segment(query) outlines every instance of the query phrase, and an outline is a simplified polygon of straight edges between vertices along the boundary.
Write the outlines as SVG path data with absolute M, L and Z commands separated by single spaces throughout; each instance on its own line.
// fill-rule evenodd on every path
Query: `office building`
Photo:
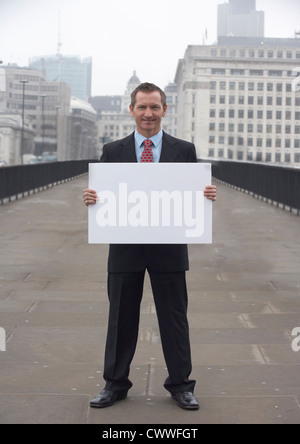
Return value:
M 259 161 L 295 164 L 300 164 L 300 94 L 295 87 L 296 76 L 300 65 L 300 39 L 259 39 L 226 37 L 220 40 L 219 45 L 207 46 L 188 46 L 184 58 L 179 60 L 175 80 L 178 90 L 178 137 L 192 141 L 196 145 L 198 157 L 205 158 L 221 158 L 247 161 Z
M 71 95 L 87 102 L 91 95 L 92 67 L 92 58 L 86 58 L 82 59 L 78 56 L 64 55 L 58 54 L 48 56 L 46 55 L 33 57 L 30 63 L 30 67 L 40 70 L 49 82 L 65 82 L 71 87 Z
M 256 37 L 264 37 L 264 12 L 260 11 L 256 11 L 256 0 L 229 0 L 229 3 L 226 3 L 218 5 L 218 25 L 217 30 L 218 34 L 218 38 L 222 36 L 233 36 Z

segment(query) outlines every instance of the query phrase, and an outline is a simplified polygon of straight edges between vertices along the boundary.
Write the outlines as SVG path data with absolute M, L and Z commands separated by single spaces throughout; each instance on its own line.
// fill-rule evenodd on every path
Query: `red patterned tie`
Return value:
M 141 162 L 153 162 L 153 154 L 151 146 L 152 145 L 152 141 L 148 139 L 145 139 L 144 142 L 143 141 L 145 147 L 142 153 L 141 160 Z

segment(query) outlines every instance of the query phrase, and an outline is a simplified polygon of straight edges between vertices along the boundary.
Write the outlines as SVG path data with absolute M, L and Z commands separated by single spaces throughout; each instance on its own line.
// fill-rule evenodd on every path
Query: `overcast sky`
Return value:
M 207 44 L 215 43 L 217 36 L 217 4 L 227 3 L 223 0 L 153 0 L 149 1 L 135 0 L 0 0 L 0 59 L 5 63 L 16 63 L 21 66 L 28 66 L 29 59 L 34 56 L 55 54 L 57 49 L 59 22 L 61 31 L 61 52 L 66 55 L 93 56 L 92 95 L 118 95 L 124 93 L 127 83 L 134 70 L 141 81 L 148 81 L 156 83 L 163 88 L 170 82 L 174 80 L 178 59 L 183 58 L 186 47 L 190 44 L 203 44 L 203 37 L 207 28 Z M 294 37 L 295 30 L 300 30 L 300 0 L 256 0 L 257 10 L 265 10 L 265 37 Z

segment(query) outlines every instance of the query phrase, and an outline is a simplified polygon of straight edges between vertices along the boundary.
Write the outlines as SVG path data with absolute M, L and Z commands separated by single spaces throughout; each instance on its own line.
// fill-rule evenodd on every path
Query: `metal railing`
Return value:
M 277 165 L 273 165 L 251 162 L 244 162 L 224 160 L 207 160 L 201 159 L 200 162 L 208 162 L 212 164 L 212 173 L 213 177 L 220 181 L 239 189 L 265 199 L 278 206 L 280 205 L 284 208 L 289 208 L 291 211 L 296 209 L 298 216 L 300 212 L 300 168 Z
M 0 168 L 0 198 L 2 205 L 7 198 L 9 202 L 13 198 L 23 197 L 27 194 L 28 195 L 32 192 L 40 191 L 52 185 L 67 181 L 73 178 L 80 176 L 88 171 L 88 165 L 90 161 L 97 162 L 94 160 L 80 160 L 76 161 L 53 162 L 28 165 L 19 165 Z
M 244 162 L 223 160 L 199 159 L 199 162 L 208 162 L 212 164 L 212 174 L 215 179 L 230 185 L 238 189 L 266 199 L 270 201 L 274 204 L 281 205 L 285 208 L 296 210 L 298 215 L 300 214 L 300 168 L 296 168 L 277 165 L 273 165 L 250 162 Z M 11 200 L 13 198 L 23 197 L 31 192 L 39 191 L 52 185 L 72 179 L 88 172 L 88 164 L 98 160 L 90 159 L 71 161 L 12 166 L 0 168 L 0 200 L 3 205 L 5 199 Z

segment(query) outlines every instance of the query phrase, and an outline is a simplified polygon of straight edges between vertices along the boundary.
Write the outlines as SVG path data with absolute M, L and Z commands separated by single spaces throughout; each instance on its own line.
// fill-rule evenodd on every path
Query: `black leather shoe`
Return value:
M 184 409 L 191 410 L 198 410 L 199 408 L 199 404 L 196 398 L 192 392 L 180 392 L 173 395 L 172 394 L 172 398 L 177 402 L 178 406 Z
M 127 396 L 127 392 L 115 392 L 107 390 L 104 389 L 100 394 L 90 401 L 90 406 L 94 408 L 103 408 L 111 406 L 117 401 L 125 399 Z

